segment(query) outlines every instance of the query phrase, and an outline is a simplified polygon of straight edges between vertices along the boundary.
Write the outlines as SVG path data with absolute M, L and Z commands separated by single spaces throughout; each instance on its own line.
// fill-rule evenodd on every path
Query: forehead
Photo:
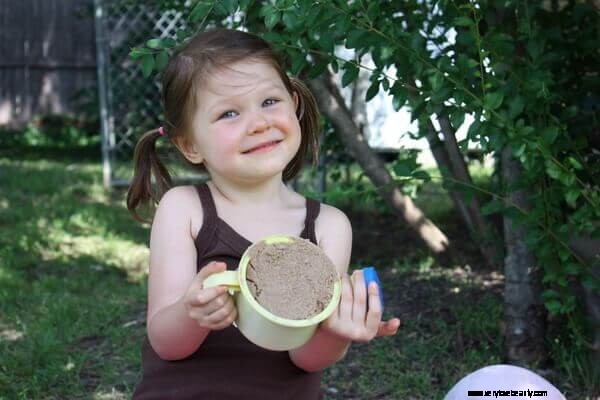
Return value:
M 207 97 L 216 100 L 221 100 L 232 97 L 243 95 L 251 92 L 257 89 L 269 87 L 277 87 L 281 89 L 286 89 L 276 69 L 272 66 L 266 63 L 262 62 L 243 61 L 211 72 L 205 79 L 202 85 L 200 85 L 199 92 L 201 103 L 211 103 Z M 211 104 L 204 104 L 209 108 Z

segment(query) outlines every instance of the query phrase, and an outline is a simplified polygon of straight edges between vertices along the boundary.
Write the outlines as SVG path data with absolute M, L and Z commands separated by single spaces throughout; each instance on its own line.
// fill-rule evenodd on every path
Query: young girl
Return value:
M 287 76 L 268 43 L 254 35 L 240 31 L 217 29 L 196 35 L 171 58 L 164 72 L 162 90 L 165 125 L 144 135 L 138 142 L 135 153 L 135 174 L 127 196 L 128 208 L 138 220 L 137 207 L 150 202 L 158 203 L 151 230 L 147 333 L 142 349 L 143 376 L 134 393 L 134 399 L 294 399 L 303 400 L 323 398 L 320 389 L 321 371 L 343 358 L 352 341 L 367 342 L 378 336 L 395 335 L 401 322 L 396 318 L 382 323 L 377 286 L 373 284 L 366 290 L 362 272 L 347 276 L 352 240 L 351 224 L 344 213 L 333 207 L 302 196 L 286 185 L 300 170 L 309 149 L 317 160 L 319 116 L 314 98 L 303 83 Z M 288 352 L 269 351 L 252 344 L 232 325 L 237 315 L 233 301 L 224 286 L 204 289 L 203 282 L 209 275 L 226 269 L 235 270 L 242 254 L 248 246 L 265 236 L 278 233 L 300 236 L 320 246 L 335 264 L 343 282 L 342 296 L 336 312 L 321 324 L 308 343 Z M 157 139 L 170 141 L 188 161 L 209 174 L 210 181 L 194 186 L 171 187 L 171 179 L 154 151 Z M 155 178 L 160 193 L 154 194 L 151 188 L 151 173 Z

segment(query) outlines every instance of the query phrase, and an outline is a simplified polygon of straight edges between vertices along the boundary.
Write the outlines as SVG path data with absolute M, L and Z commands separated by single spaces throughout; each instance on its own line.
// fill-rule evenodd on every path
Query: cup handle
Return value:
M 209 275 L 203 282 L 203 287 L 208 288 L 216 286 L 223 285 L 227 286 L 230 294 L 233 295 L 236 291 L 240 291 L 240 285 L 238 280 L 239 270 L 233 271 L 225 271 Z

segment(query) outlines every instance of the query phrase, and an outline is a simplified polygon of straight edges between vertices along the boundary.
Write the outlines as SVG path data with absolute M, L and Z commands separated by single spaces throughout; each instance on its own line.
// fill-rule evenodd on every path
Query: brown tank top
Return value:
M 235 327 L 231 326 L 222 330 L 210 332 L 197 351 L 185 359 L 176 361 L 163 361 L 151 347 L 147 334 L 142 346 L 142 378 L 133 395 L 134 400 L 174 399 L 181 400 L 215 399 L 300 400 L 323 399 L 320 387 L 322 372 L 309 373 L 292 364 L 287 351 L 272 351 L 264 349 L 247 340 Z M 197 253 L 197 271 L 211 261 L 225 261 L 228 270 L 236 270 L 242 254 L 252 243 L 238 233 L 217 215 L 215 204 L 210 189 L 205 182 L 196 186 L 203 209 L 203 223 L 195 241 Z M 320 202 L 306 197 L 306 216 L 304 229 L 299 236 L 316 244 L 314 224 L 320 210 Z

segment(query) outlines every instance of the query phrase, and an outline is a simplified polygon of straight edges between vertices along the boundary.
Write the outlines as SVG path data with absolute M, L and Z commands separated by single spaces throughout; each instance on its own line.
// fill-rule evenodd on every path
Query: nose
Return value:
M 250 121 L 249 126 L 249 134 L 259 133 L 269 129 L 270 125 L 268 120 L 265 115 L 260 112 L 257 112 Z

